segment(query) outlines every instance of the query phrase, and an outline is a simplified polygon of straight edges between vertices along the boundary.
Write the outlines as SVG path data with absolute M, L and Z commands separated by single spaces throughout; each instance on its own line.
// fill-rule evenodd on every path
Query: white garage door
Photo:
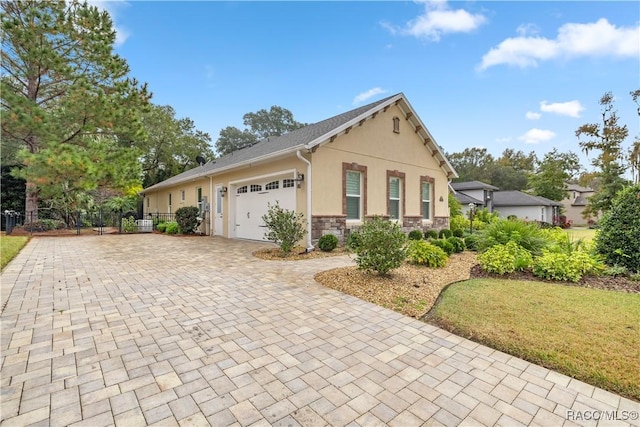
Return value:
M 289 178 L 274 178 L 265 180 L 258 180 L 237 186 L 235 190 L 235 236 L 239 238 L 257 240 L 262 240 L 266 231 L 262 217 L 267 213 L 269 204 L 274 205 L 277 201 L 281 208 L 292 210 L 296 209 L 295 202 L 295 193 L 296 185 L 294 180 Z

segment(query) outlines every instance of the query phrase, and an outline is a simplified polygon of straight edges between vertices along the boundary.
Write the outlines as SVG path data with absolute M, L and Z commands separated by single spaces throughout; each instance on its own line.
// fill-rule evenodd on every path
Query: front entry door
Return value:
M 223 199 L 222 192 L 222 185 L 215 185 L 215 200 L 214 223 L 214 235 L 223 235 L 223 207 L 222 203 Z

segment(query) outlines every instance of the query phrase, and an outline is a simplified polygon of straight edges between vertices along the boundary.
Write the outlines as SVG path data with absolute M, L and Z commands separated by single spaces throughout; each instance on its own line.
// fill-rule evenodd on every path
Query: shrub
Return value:
M 532 256 L 528 251 L 514 242 L 511 241 L 504 245 L 500 244 L 493 246 L 478 256 L 478 260 L 482 269 L 492 273 L 501 274 L 510 273 L 517 270 L 521 271 L 529 267 L 532 263 Z
M 356 230 L 352 230 L 348 235 L 345 245 L 348 249 L 355 252 L 360 245 L 360 235 L 358 231 Z
M 180 227 L 176 221 L 172 221 L 165 223 L 166 225 L 165 230 L 167 234 L 177 234 L 181 233 Z
M 188 206 L 177 209 L 175 216 L 176 221 L 184 234 L 190 234 L 194 233 L 198 223 L 197 219 L 199 214 L 199 209 L 194 206 Z
M 516 215 L 512 214 L 507 216 L 507 220 L 516 220 L 519 218 Z
M 478 249 L 478 242 L 479 238 L 477 234 L 473 234 L 464 238 L 465 245 L 467 249 L 473 251 L 477 251 Z
M 576 251 L 571 254 L 563 253 L 556 253 L 545 250 L 542 255 L 534 259 L 533 268 L 534 275 L 548 279 L 578 282 L 584 274 L 597 273 L 601 266 L 599 260 L 595 259 L 587 253 L 582 251 Z
M 548 242 L 539 226 L 535 223 L 527 223 L 521 220 L 509 220 L 499 219 L 487 225 L 486 229 L 479 233 L 478 248 L 480 251 L 484 251 L 497 244 L 505 244 L 512 241 L 523 247 L 534 255 L 539 255 L 546 246 Z
M 422 240 L 423 236 L 423 233 L 419 230 L 413 230 L 409 232 L 408 237 L 409 240 Z
M 158 223 L 156 228 L 159 232 L 163 233 L 166 231 L 167 225 L 169 223 L 165 222 L 160 222 L 162 223 Z
M 448 241 L 444 239 L 436 239 L 431 241 L 432 244 L 439 247 L 444 250 L 447 254 L 447 255 L 451 255 L 454 251 L 454 247 L 453 244 Z
M 337 246 L 338 244 L 338 239 L 335 235 L 331 234 L 326 234 L 321 237 L 318 242 L 318 246 L 322 251 L 326 252 L 330 252 L 334 250 Z
M 446 239 L 446 240 L 453 245 L 453 252 L 455 253 L 459 253 L 464 251 L 466 247 L 463 239 L 456 237 L 453 236 Z
M 624 266 L 615 265 L 613 266 L 607 267 L 603 270 L 602 274 L 608 276 L 612 277 L 625 276 L 628 274 L 628 269 Z
M 395 222 L 386 221 L 379 217 L 375 217 L 365 222 L 358 232 L 359 238 L 359 243 L 356 249 L 357 256 L 355 260 L 359 268 L 368 271 L 375 271 L 381 275 L 387 274 L 390 270 L 401 266 L 406 256 L 406 251 L 405 247 L 406 237 Z
M 430 230 L 426 230 L 424 234 L 426 240 L 427 239 L 437 239 L 438 237 L 438 231 L 433 229 L 428 229 Z
M 599 223 L 599 231 L 595 238 L 596 249 L 604 258 L 605 263 L 609 265 L 619 265 L 627 267 L 629 271 L 640 273 L 640 227 L 640 183 L 620 191 L 613 201 L 611 210 L 605 214 Z
M 452 230 L 444 228 L 446 229 L 441 229 L 438 234 L 439 238 L 444 239 L 446 239 L 453 236 Z
M 132 233 L 137 232 L 138 229 L 135 218 L 132 216 L 130 216 L 126 218 L 122 218 L 122 228 L 123 232 L 128 233 Z
M 23 226 L 23 230 L 30 230 L 36 232 L 43 232 L 53 230 L 62 229 L 66 228 L 64 221 L 51 219 L 39 219 L 39 220 L 28 223 Z
M 457 230 L 452 230 L 453 234 L 454 237 L 463 238 L 464 236 L 464 231 L 460 229 L 455 229 Z
M 278 202 L 274 205 L 268 204 L 268 212 L 262 218 L 268 230 L 265 234 L 264 238 L 279 245 L 282 251 L 287 254 L 293 249 L 297 242 L 303 239 L 306 233 L 303 214 L 294 211 L 281 208 Z
M 432 268 L 445 266 L 448 258 L 448 256 L 444 250 L 424 240 L 418 241 L 410 241 L 408 245 L 407 256 L 408 260 L 412 263 L 420 265 L 424 265 Z
M 469 219 L 463 216 L 454 216 L 450 217 L 449 226 L 453 233 L 459 232 L 463 233 L 470 230 L 470 223 Z

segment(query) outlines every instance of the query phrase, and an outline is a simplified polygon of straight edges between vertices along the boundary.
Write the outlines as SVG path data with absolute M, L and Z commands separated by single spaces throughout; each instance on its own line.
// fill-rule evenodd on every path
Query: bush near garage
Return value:
M 298 242 L 304 238 L 306 232 L 305 230 L 304 217 L 302 213 L 298 213 L 292 210 L 285 209 L 280 207 L 277 201 L 274 206 L 268 203 L 268 210 L 266 214 L 261 217 L 264 222 L 267 229 L 265 233 L 264 238 L 279 245 L 281 249 L 285 254 L 289 254 Z
M 194 206 L 186 206 L 178 209 L 175 214 L 175 219 L 183 233 L 186 234 L 193 234 L 198 224 L 198 217 L 200 212 L 198 208 Z

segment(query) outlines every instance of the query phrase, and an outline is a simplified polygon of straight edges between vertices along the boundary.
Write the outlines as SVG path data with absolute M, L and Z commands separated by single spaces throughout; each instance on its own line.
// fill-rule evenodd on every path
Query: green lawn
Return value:
M 4 231 L 0 237 L 0 242 L 1 264 L 0 268 L 3 269 L 20 251 L 26 244 L 30 238 L 27 236 L 5 236 Z
M 597 229 L 582 228 L 570 228 L 565 230 L 568 234 L 571 240 L 572 241 L 576 241 L 582 239 L 586 241 L 592 241 L 595 236 Z
M 591 384 L 636 400 L 640 400 L 640 303 L 640 294 L 634 294 L 538 282 L 491 279 L 476 279 L 453 284 L 444 291 L 441 300 L 433 310 L 430 321 L 453 332 L 494 348 L 560 372 Z

